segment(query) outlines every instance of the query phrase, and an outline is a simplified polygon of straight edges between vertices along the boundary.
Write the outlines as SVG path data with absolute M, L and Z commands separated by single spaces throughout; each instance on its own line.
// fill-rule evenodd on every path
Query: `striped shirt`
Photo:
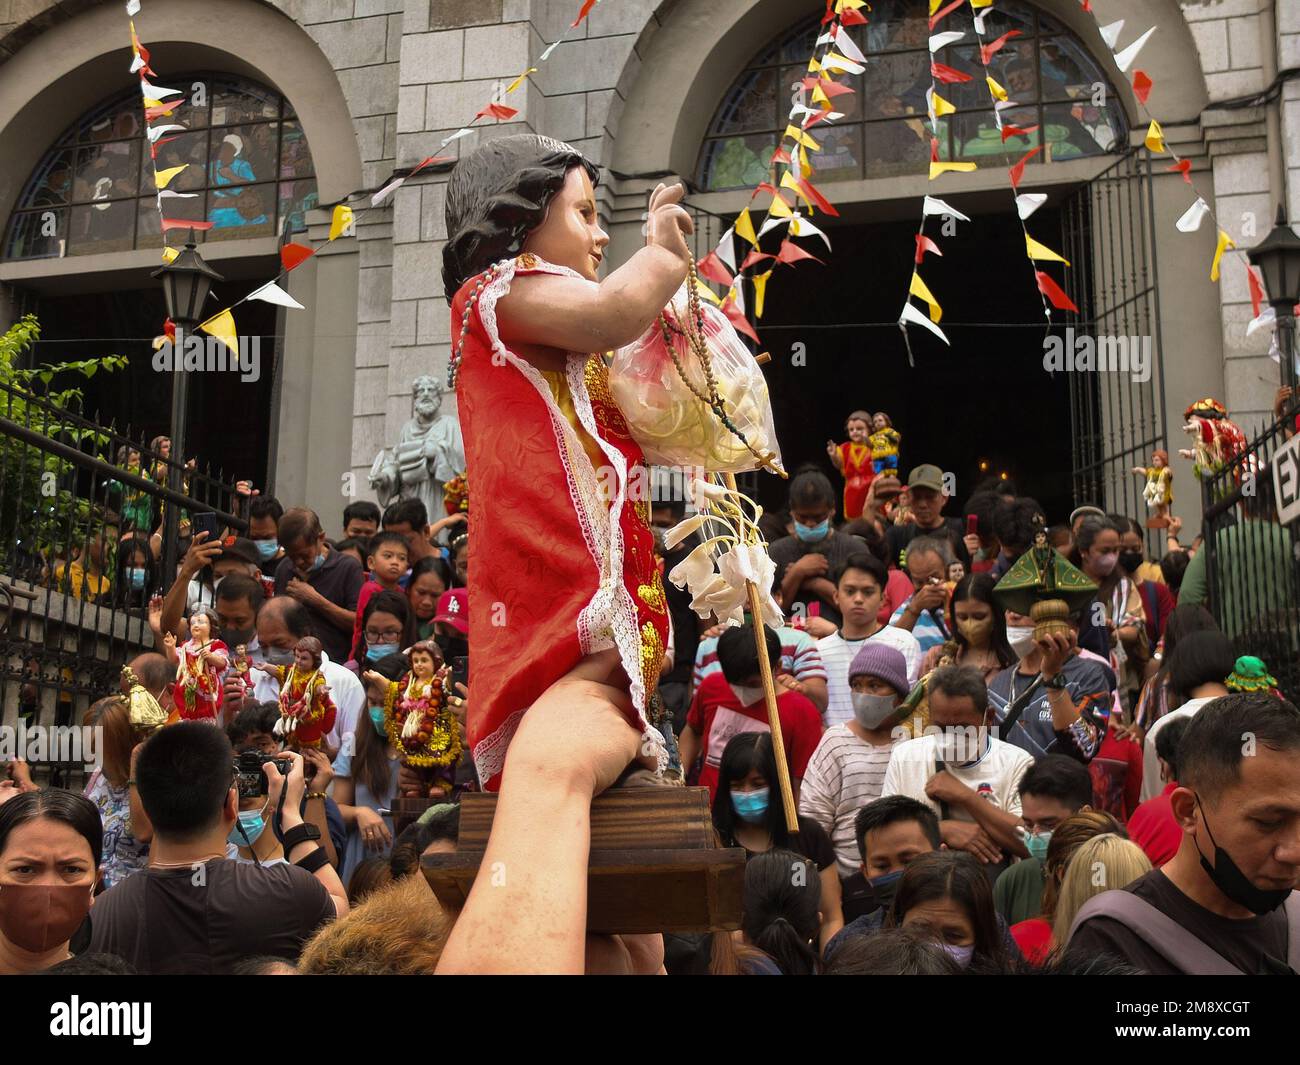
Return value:
M 828 693 L 828 706 L 823 718 L 827 727 L 853 719 L 852 703 L 849 686 L 848 671 L 853 659 L 868 639 L 882 641 L 899 650 L 904 656 L 909 684 L 915 685 L 918 676 L 921 658 L 921 649 L 915 637 L 905 630 L 886 625 L 870 637 L 857 640 L 845 640 L 838 631 L 816 642 L 827 677 Z
M 792 674 L 797 681 L 828 679 L 818 649 L 818 641 L 806 632 L 784 626 L 777 631 L 782 646 L 780 666 L 774 671 Z M 698 690 L 701 682 L 710 675 L 722 672 L 717 656 L 718 637 L 711 637 L 700 641 L 696 654 L 692 690 Z
M 942 645 L 947 639 L 951 638 L 945 627 L 941 627 L 936 617 L 941 611 L 924 610 L 920 615 L 910 631 L 918 642 L 923 653 L 933 647 Z M 896 625 L 911 602 L 910 595 L 895 611 L 890 619 L 890 624 Z
M 837 724 L 826 731 L 806 768 L 800 788 L 799 813 L 819 823 L 831 837 L 835 849 L 840 877 L 846 878 L 858 872 L 861 860 L 855 834 L 855 817 L 862 807 L 880 796 L 893 745 L 874 746 L 853 734 L 847 724 Z

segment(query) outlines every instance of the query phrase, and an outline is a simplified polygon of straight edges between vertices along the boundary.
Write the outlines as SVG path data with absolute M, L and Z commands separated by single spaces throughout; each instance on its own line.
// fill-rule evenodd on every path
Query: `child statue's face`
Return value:
M 597 270 L 610 237 L 598 225 L 592 182 L 583 166 L 575 166 L 567 172 L 564 184 L 551 200 L 544 222 L 529 234 L 523 245 L 523 251 L 532 253 L 551 263 L 571 268 L 581 276 L 593 281 L 597 280 Z
M 873 418 L 873 426 L 876 431 L 886 428 L 888 423 L 886 416 L 882 413 L 876 413 Z
M 1152 463 L 1153 467 L 1158 469 L 1163 468 L 1166 464 L 1163 456 L 1159 454 L 1154 454 L 1152 457 Z
M 868 434 L 868 428 L 865 422 L 859 419 L 854 419 L 847 422 L 847 430 L 850 441 L 857 443 L 863 442 Z
M 422 680 L 432 676 L 434 669 L 434 659 L 424 651 L 419 651 L 412 654 L 411 659 L 412 672 Z
M 198 613 L 191 618 L 189 624 L 191 635 L 197 642 L 203 643 L 208 641 L 210 634 L 210 621 L 206 614 Z

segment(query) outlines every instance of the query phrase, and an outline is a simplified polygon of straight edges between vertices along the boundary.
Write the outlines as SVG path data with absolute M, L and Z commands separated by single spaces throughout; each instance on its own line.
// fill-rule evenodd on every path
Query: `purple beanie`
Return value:
M 907 679 L 906 661 L 901 651 L 882 641 L 869 639 L 856 654 L 849 667 L 848 678 L 850 685 L 854 677 L 862 675 L 873 676 L 889 684 L 902 696 L 907 696 L 911 687 Z

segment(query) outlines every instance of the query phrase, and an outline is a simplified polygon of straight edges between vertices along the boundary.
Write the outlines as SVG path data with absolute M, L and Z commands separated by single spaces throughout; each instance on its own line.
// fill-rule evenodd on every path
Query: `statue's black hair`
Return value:
M 447 185 L 445 214 L 448 239 L 443 252 L 443 281 L 449 304 L 463 283 L 496 262 L 519 253 L 527 234 L 543 222 L 550 201 L 562 186 L 569 170 L 579 165 L 586 169 L 594 186 L 598 179 L 598 169 L 575 148 L 550 138 L 529 133 L 500 137 L 483 144 L 457 164 Z

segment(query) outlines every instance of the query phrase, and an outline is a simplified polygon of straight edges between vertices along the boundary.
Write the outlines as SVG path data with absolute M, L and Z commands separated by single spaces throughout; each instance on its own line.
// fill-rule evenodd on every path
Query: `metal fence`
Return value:
M 1282 420 L 1265 427 L 1240 453 L 1202 480 L 1204 550 L 1210 607 L 1221 629 L 1232 638 L 1239 654 L 1261 657 L 1289 700 L 1300 700 L 1300 535 L 1300 520 L 1285 525 L 1278 523 L 1272 471 L 1274 457 L 1291 435 L 1300 406 L 1295 407 Z
M 197 464 L 183 466 L 125 430 L 99 426 L 63 403 L 0 383 L 0 725 L 78 725 L 92 701 L 117 691 L 121 667 L 135 655 L 155 647 L 147 613 L 150 597 L 165 593 L 176 573 L 163 573 L 161 533 L 167 508 L 177 507 L 184 537 L 199 523 L 245 530 L 235 487 Z M 56 763 L 44 767 L 53 783 L 61 783 L 70 768 Z M 165 484 L 174 469 L 181 471 L 183 492 L 170 491 Z

